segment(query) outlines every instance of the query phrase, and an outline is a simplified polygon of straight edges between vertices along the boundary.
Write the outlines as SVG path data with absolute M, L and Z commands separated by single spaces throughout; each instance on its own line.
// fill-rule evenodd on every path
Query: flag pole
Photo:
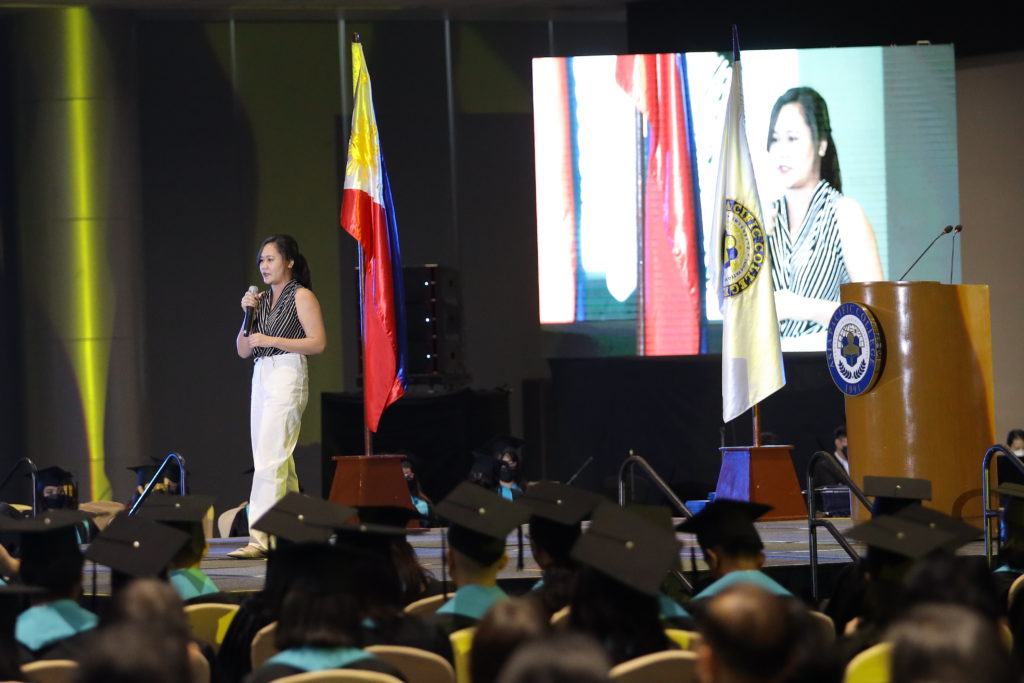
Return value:
M 364 263 L 364 251 L 361 243 L 357 243 L 358 247 L 358 272 L 359 294 L 360 328 L 360 334 L 363 351 L 363 369 L 364 431 L 364 452 L 367 456 L 372 455 L 372 433 L 369 428 L 365 410 L 366 398 L 367 358 L 365 340 L 364 276 L 365 272 Z M 359 32 L 352 32 L 352 43 L 361 43 Z
M 759 403 L 755 403 L 752 408 L 753 430 L 753 445 L 757 447 L 761 446 L 761 419 Z

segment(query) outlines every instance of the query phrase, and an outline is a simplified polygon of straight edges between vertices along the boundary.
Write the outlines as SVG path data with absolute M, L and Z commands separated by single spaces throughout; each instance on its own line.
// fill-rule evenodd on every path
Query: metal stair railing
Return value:
M 184 496 L 187 494 L 186 478 L 186 470 L 184 458 L 178 454 L 172 452 L 166 456 L 164 460 L 154 475 L 128 513 L 129 516 L 134 515 L 143 502 L 147 499 L 156 483 L 161 477 L 164 471 L 173 460 L 177 464 L 179 475 L 179 495 Z
M 991 518 L 999 516 L 999 507 L 991 508 L 989 504 L 991 493 L 991 483 L 990 468 L 992 459 L 996 454 L 1001 453 L 1006 456 L 1006 461 L 1011 463 L 1024 477 L 1024 463 L 1004 446 L 997 444 L 989 448 L 983 457 L 982 470 L 982 499 L 983 511 L 984 543 L 986 560 L 991 568 L 993 556 L 992 549 L 993 542 L 991 530 Z
M 866 509 L 870 510 L 871 505 L 861 490 L 853 481 L 834 454 L 823 451 L 816 451 L 808 463 L 806 492 L 808 516 L 809 561 L 811 573 L 812 595 L 816 603 L 819 598 L 817 529 L 822 528 L 828 531 L 850 558 L 855 561 L 861 558 L 852 546 L 828 519 L 817 519 L 817 511 L 814 496 L 817 465 L 823 464 L 844 484 L 849 487 L 851 492 Z
M 30 473 L 32 490 L 31 505 L 33 516 L 38 515 L 37 485 L 38 481 L 38 471 L 37 467 L 31 459 L 27 457 L 23 457 L 16 461 L 0 484 L 1 491 L 9 482 L 20 465 L 24 463 L 28 465 Z
M 619 469 L 618 476 L 618 504 L 623 507 L 626 503 L 625 483 L 627 472 L 632 473 L 636 466 L 640 468 L 658 488 L 676 510 L 684 517 L 688 519 L 694 517 L 684 503 L 643 457 L 634 454 L 632 448 Z M 669 574 L 680 583 L 692 594 L 693 586 L 683 573 L 677 569 L 672 569 Z M 630 488 L 635 491 L 635 486 Z

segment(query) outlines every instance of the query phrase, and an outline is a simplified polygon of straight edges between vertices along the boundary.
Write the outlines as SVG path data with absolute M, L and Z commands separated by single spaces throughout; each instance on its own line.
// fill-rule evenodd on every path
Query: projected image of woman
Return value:
M 767 146 L 772 167 L 779 173 L 785 192 L 766 212 L 776 302 L 784 350 L 825 350 L 824 332 L 840 298 L 839 285 L 853 281 L 878 281 L 883 277 L 875 233 L 860 204 L 855 200 L 842 194 L 840 167 L 826 103 L 819 93 L 807 86 L 789 89 L 776 101 L 771 114 Z
M 289 235 L 272 235 L 263 241 L 257 254 L 257 262 L 263 281 L 270 288 L 256 294 L 246 292 L 241 301 L 241 308 L 254 307 L 256 320 L 252 331 L 247 337 L 241 329 L 236 338 L 236 349 L 241 358 L 255 357 L 251 391 L 251 437 L 254 467 L 253 481 L 249 504 L 249 519 L 252 524 L 289 491 L 298 491 L 298 483 L 292 454 L 298 441 L 301 419 L 308 397 L 307 355 L 322 354 L 326 345 L 326 335 L 320 306 L 311 289 L 311 274 L 305 258 L 299 251 L 296 241 Z M 268 549 L 266 534 L 251 529 L 249 545 L 227 554 L 233 558 L 246 559 L 264 557 Z

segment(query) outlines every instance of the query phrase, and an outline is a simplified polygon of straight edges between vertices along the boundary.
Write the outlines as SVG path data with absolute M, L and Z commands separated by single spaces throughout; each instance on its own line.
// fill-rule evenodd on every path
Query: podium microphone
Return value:
M 950 276 L 950 284 L 953 284 L 956 240 L 957 236 L 962 232 L 963 226 L 958 224 L 954 227 L 953 232 L 951 251 Z
M 954 227 L 951 225 L 947 225 L 931 242 L 921 254 L 917 258 L 899 279 L 899 281 L 903 281 L 906 276 L 917 264 L 936 242 L 940 237 L 953 231 Z
M 255 312 L 254 307 L 248 306 L 244 308 L 243 329 L 243 336 L 247 337 L 251 333 L 255 317 Z M 248 289 L 248 293 L 255 295 L 259 292 L 257 286 L 250 286 Z

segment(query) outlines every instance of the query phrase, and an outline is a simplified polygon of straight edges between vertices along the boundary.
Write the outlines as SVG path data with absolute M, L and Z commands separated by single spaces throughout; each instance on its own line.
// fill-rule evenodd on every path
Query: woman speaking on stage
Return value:
M 784 189 L 783 197 L 773 202 L 768 213 L 768 244 L 771 255 L 776 304 L 784 350 L 825 350 L 825 329 L 840 300 L 840 285 L 847 282 L 883 280 L 883 276 L 875 232 L 857 200 L 843 195 L 839 162 L 826 103 L 819 93 L 807 86 L 789 89 L 776 101 L 771 114 L 767 146 L 772 167 L 777 171 Z
M 241 358 L 254 358 L 251 394 L 251 436 L 254 470 L 248 513 L 250 526 L 289 491 L 298 491 L 298 482 L 292 455 L 298 440 L 302 414 L 308 399 L 307 356 L 323 353 L 326 345 L 326 335 L 320 305 L 312 291 L 310 269 L 294 238 L 279 233 L 266 238 L 257 252 L 257 264 L 264 283 L 269 289 L 255 293 L 247 292 L 240 301 L 243 310 L 251 306 L 255 315 L 251 331 L 247 336 L 244 323 L 236 338 L 236 349 Z M 264 557 L 268 549 L 267 534 L 250 529 L 249 545 L 227 554 L 232 558 L 249 559 Z

